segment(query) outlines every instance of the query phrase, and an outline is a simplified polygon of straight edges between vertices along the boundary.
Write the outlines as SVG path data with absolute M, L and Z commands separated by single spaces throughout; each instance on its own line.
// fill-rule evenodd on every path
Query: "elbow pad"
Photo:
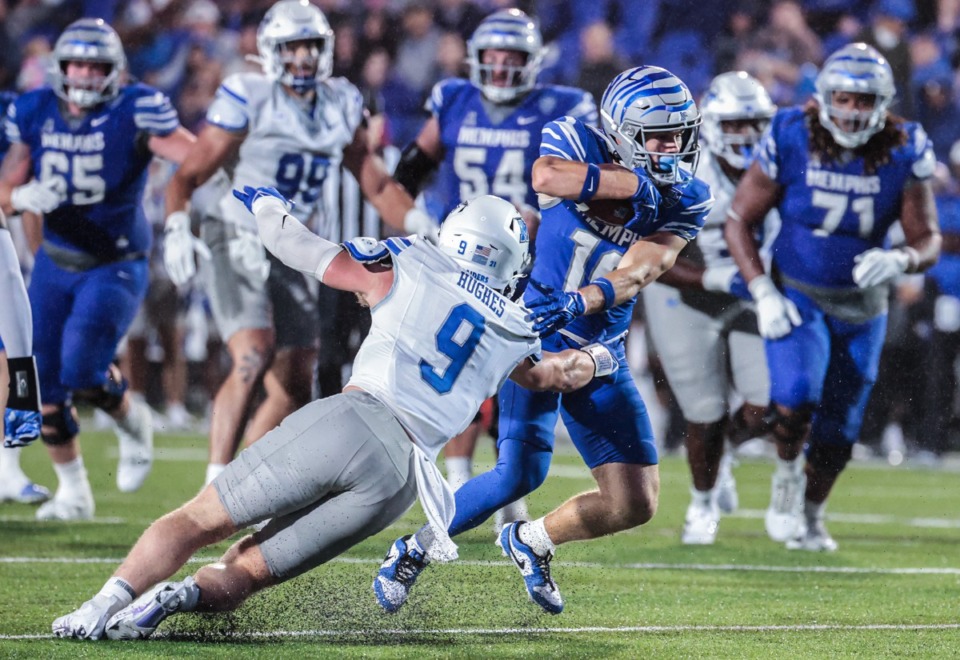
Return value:
M 405 188 L 412 197 L 416 197 L 423 183 L 438 167 L 439 163 L 422 151 L 418 144 L 414 141 L 403 150 L 400 160 L 395 170 L 393 177 L 395 181 Z

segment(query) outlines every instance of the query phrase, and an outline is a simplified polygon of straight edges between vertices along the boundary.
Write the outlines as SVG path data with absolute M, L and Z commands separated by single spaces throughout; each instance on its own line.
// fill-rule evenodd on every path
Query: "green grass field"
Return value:
M 391 540 L 418 527 L 422 516 L 416 507 L 392 528 L 354 548 L 338 561 L 254 598 L 232 616 L 178 616 L 164 623 L 153 640 L 137 643 L 60 641 L 49 636 L 51 620 L 77 607 L 96 592 L 143 529 L 155 518 L 193 495 L 203 480 L 205 440 L 199 436 L 157 436 L 158 459 L 147 485 L 137 494 L 120 494 L 113 484 L 117 446 L 111 434 L 87 433 L 82 442 L 97 501 L 96 521 L 82 524 L 35 523 L 32 506 L 0 504 L 0 657 L 404 657 L 408 656 L 605 657 L 960 657 L 960 473 L 854 463 L 841 479 L 828 511 L 828 524 L 841 549 L 833 555 L 790 552 L 766 539 L 761 514 L 768 500 L 770 462 L 746 461 L 737 469 L 742 511 L 723 520 L 715 547 L 683 547 L 678 534 L 689 496 L 686 462 L 673 456 L 663 461 L 661 507 L 652 524 L 614 537 L 561 547 L 553 573 L 567 601 L 565 613 L 552 618 L 528 601 L 519 574 L 493 544 L 492 522 L 459 538 L 461 562 L 432 567 L 422 576 L 406 607 L 396 615 L 384 615 L 376 605 L 369 585 Z M 589 474 L 571 448 L 560 447 L 548 482 L 529 499 L 531 513 L 539 516 L 570 495 L 593 486 Z M 40 483 L 53 484 L 53 473 L 41 447 L 24 451 L 24 467 Z M 207 549 L 196 561 L 212 560 L 226 546 Z M 490 461 L 490 451 L 483 451 L 479 462 Z

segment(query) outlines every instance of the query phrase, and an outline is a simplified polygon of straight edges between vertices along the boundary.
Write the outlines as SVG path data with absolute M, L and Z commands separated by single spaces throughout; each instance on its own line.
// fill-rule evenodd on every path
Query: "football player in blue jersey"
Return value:
M 544 481 L 551 461 L 558 413 L 597 482 L 598 489 L 577 495 L 542 519 L 504 525 L 497 543 L 521 570 L 529 597 L 548 613 L 561 613 L 564 604 L 548 567 L 557 544 L 600 537 L 649 522 L 656 511 L 659 491 L 658 459 L 647 411 L 626 364 L 623 344 L 638 292 L 672 266 L 680 250 L 697 235 L 713 202 L 708 186 L 694 177 L 699 155 L 700 113 L 684 82 L 662 68 L 647 66 L 626 70 L 611 81 L 601 101 L 602 132 L 568 116 L 544 125 L 539 157 L 533 166 L 533 186 L 539 195 L 543 216 L 538 236 L 538 255 L 524 297 L 546 345 L 554 351 L 598 341 L 615 342 L 621 368 L 611 380 L 594 382 L 576 393 L 562 395 L 532 391 L 506 383 L 500 392 L 499 458 L 494 470 L 472 479 L 458 491 L 456 516 L 449 530 L 452 536 L 480 524 L 500 506 L 534 490 Z M 379 571 L 378 603 L 389 612 L 402 606 L 418 574 L 425 568 L 435 533 L 428 524 L 413 536 L 397 539 Z M 618 222 L 616 212 L 603 211 L 604 206 L 624 211 Z
M 37 510 L 39 520 L 90 519 L 94 514 L 94 501 L 77 440 L 79 428 L 72 402 L 80 399 L 107 411 L 116 421 L 120 447 L 116 486 L 126 493 L 140 488 L 152 465 L 152 430 L 147 405 L 133 402 L 118 369 L 111 364 L 117 346 L 144 297 L 151 232 L 140 205 L 148 164 L 154 155 L 180 163 L 195 138 L 181 124 L 167 96 L 143 84 L 124 84 L 126 60 L 118 34 L 101 19 L 82 19 L 69 25 L 55 44 L 50 86 L 21 95 L 8 109 L 5 132 L 11 143 L 0 174 L 0 206 L 6 213 L 26 211 L 44 214 L 43 242 L 37 256 L 29 292 L 34 324 L 34 341 L 43 407 L 42 437 L 48 447 L 59 482 L 55 496 Z
M 538 156 L 541 130 L 550 121 L 568 115 L 592 127 L 598 123 L 595 99 L 584 90 L 556 85 L 538 85 L 536 81 L 545 52 L 539 27 L 533 19 L 519 9 L 505 9 L 489 15 L 476 29 L 467 43 L 470 80 L 452 78 L 436 83 L 426 106 L 431 115 L 412 144 L 405 149 L 394 177 L 415 196 L 434 170 L 437 176 L 429 191 L 439 197 L 442 218 L 460 203 L 488 193 L 510 200 L 521 212 L 534 239 L 540 220 L 536 194 L 531 185 L 532 165 Z M 481 426 L 479 420 L 445 448 L 447 475 L 455 489 L 472 477 L 472 457 Z M 498 523 L 526 516 L 522 499 L 498 512 Z
M 761 141 L 757 157 L 739 185 L 729 211 L 724 236 L 756 303 L 759 329 L 764 339 L 771 380 L 771 418 L 779 459 L 772 482 L 772 496 L 766 519 L 768 535 L 794 549 L 833 551 L 838 547 L 822 523 L 825 503 L 859 436 L 864 411 L 877 371 L 885 334 L 889 285 L 898 275 L 926 270 L 937 261 L 942 241 L 930 181 L 935 165 L 932 145 L 921 126 L 887 112 L 896 92 L 889 63 L 870 45 L 855 42 L 832 54 L 817 77 L 815 99 L 807 106 L 779 110 Z M 783 224 L 774 245 L 771 273 L 765 272 L 753 231 L 772 208 L 778 207 Z M 886 238 L 889 228 L 899 217 L 906 245 L 891 249 Z M 801 452 L 806 441 L 806 468 Z
M 4 441 L 0 453 L 0 501 L 13 501 L 23 503 L 38 503 L 50 498 L 47 489 L 32 482 L 23 472 L 20 466 L 20 450 L 40 437 L 40 402 L 35 360 L 32 354 L 32 314 L 15 246 L 4 214 L 0 211 L 0 309 L 5 310 L 0 316 L 0 352 L 6 353 L 6 359 L 0 358 L 0 380 L 10 378 L 4 413 Z M 17 97 L 14 93 L 0 91 L 0 113 L 5 113 L 7 108 Z M 0 131 L 0 159 L 6 152 L 10 144 Z

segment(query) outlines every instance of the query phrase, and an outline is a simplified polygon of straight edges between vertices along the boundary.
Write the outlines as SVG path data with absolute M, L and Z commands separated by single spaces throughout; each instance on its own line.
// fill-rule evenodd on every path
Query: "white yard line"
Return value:
M 712 571 L 767 572 L 826 574 L 914 575 L 960 575 L 960 567 L 898 567 L 882 568 L 878 567 L 814 566 L 793 566 L 685 563 L 678 564 L 666 563 L 608 563 L 555 561 L 554 566 L 595 569 Z M 0 564 L 120 564 L 122 557 L 0 557 Z M 379 565 L 383 558 L 338 557 L 330 561 L 338 563 L 370 565 Z M 509 561 L 458 560 L 455 565 L 472 566 L 511 566 Z M 191 558 L 190 563 L 207 563 L 217 560 L 220 556 L 200 556 Z
M 949 623 L 945 624 L 875 624 L 853 625 L 812 624 L 806 625 L 723 625 L 709 626 L 687 625 L 665 626 L 574 627 L 540 628 L 494 628 L 402 629 L 326 630 L 302 630 L 254 631 L 229 634 L 224 636 L 232 639 L 297 638 L 358 636 L 376 636 L 471 635 L 487 636 L 502 635 L 532 636 L 537 635 L 566 634 L 682 633 L 698 632 L 708 633 L 744 632 L 748 633 L 765 632 L 886 631 L 936 631 L 960 629 L 960 624 Z M 21 635 L 0 635 L 0 640 L 10 641 L 23 640 L 43 640 L 54 639 L 52 634 L 25 634 Z M 194 635 L 177 635 L 179 639 L 202 638 Z M 162 639 L 168 635 L 159 632 L 153 639 Z

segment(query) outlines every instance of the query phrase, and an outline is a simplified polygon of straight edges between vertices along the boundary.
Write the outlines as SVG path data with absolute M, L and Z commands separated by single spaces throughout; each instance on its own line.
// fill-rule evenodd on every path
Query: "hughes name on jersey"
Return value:
M 484 99 L 481 90 L 464 79 L 447 79 L 436 84 L 426 105 L 428 111 L 438 119 L 444 159 L 435 187 L 443 204 L 443 218 L 461 201 L 488 194 L 499 196 L 518 206 L 525 205 L 537 209 L 537 200 L 530 184 L 532 166 L 539 154 L 539 138 L 543 126 L 550 121 L 568 114 L 592 126 L 597 124 L 597 113 L 593 95 L 578 89 L 560 86 L 536 86 L 516 104 L 494 104 Z
M 759 143 L 757 161 L 765 174 L 783 187 L 779 207 L 782 225 L 773 247 L 773 264 L 787 280 L 815 287 L 857 289 L 852 277 L 855 257 L 870 248 L 883 246 L 889 227 L 899 218 L 904 187 L 912 180 L 922 180 L 932 176 L 935 164 L 932 144 L 920 124 L 905 121 L 902 128 L 908 136 L 906 143 L 893 149 L 889 161 L 870 174 L 865 172 L 863 158 L 853 156 L 839 162 L 821 162 L 810 151 L 806 116 L 801 108 L 789 108 L 778 112 Z
M 84 253 L 103 263 L 136 256 L 146 256 L 150 250 L 151 230 L 141 208 L 141 198 L 152 153 L 146 144 L 150 136 L 167 136 L 179 127 L 178 114 L 164 94 L 142 83 L 122 87 L 117 97 L 94 108 L 81 117 L 67 119 L 61 109 L 62 102 L 49 87 L 25 93 L 9 107 L 6 120 L 6 137 L 12 143 L 24 143 L 29 147 L 34 177 L 39 180 L 55 180 L 63 196 L 62 205 L 44 217 L 44 238 L 49 247 Z
M 454 260 L 424 240 L 415 238 L 391 238 L 382 243 L 392 258 L 395 277 L 390 294 L 371 309 L 372 326 L 357 355 L 349 384 L 362 388 L 387 405 L 412 435 L 416 444 L 433 460 L 446 442 L 466 428 L 485 399 L 495 394 L 514 368 L 526 357 L 539 357 L 540 342 L 526 317 L 526 309 L 490 288 L 464 270 Z
M 345 147 L 351 143 L 363 117 L 362 97 L 356 87 L 343 78 L 330 78 L 317 84 L 315 101 L 307 105 L 285 92 L 282 86 L 256 72 L 230 75 L 221 85 L 207 113 L 207 121 L 227 131 L 246 134 L 233 174 L 233 188 L 272 186 L 295 204 L 290 214 L 305 222 L 318 210 L 323 210 L 322 196 L 328 172 L 339 167 Z M 255 221 L 228 188 L 220 201 L 219 207 L 223 220 L 244 225 L 256 232 Z
M 682 181 L 668 188 L 659 188 L 663 200 L 657 209 L 647 208 L 623 225 L 608 224 L 587 214 L 584 206 L 572 200 L 541 197 L 542 222 L 537 237 L 537 256 L 525 296 L 529 300 L 538 296 L 537 283 L 568 291 L 577 289 L 615 269 L 623 255 L 637 240 L 661 231 L 669 232 L 690 241 L 696 237 L 713 203 L 709 186 L 681 169 Z M 602 132 L 568 117 L 547 124 L 543 129 L 540 155 L 598 164 L 617 162 Z M 560 331 L 582 343 L 608 340 L 625 333 L 628 329 L 635 300 L 631 300 L 604 312 L 580 317 Z

